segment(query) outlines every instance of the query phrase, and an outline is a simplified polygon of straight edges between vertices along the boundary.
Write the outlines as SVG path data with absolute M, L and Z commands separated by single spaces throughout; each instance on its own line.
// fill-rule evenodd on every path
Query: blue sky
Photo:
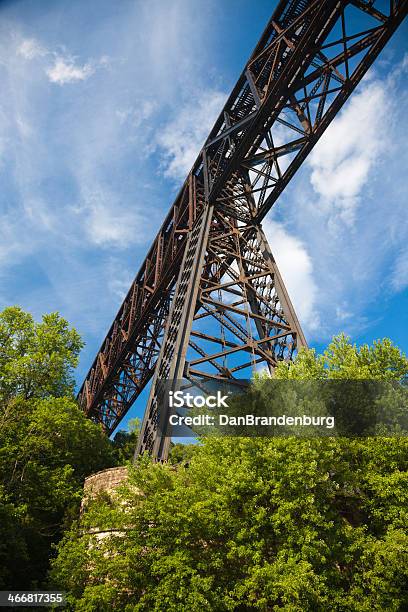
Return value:
M 77 376 L 80 384 L 172 200 L 276 4 L 270 0 L 122 0 L 118 3 L 104 0 L 14 0 L 0 5 L 0 176 L 0 308 L 17 303 L 39 318 L 43 312 L 58 310 L 79 330 L 86 342 Z M 310 344 L 321 349 L 333 334 L 346 330 L 358 344 L 387 336 L 408 352 L 408 227 L 406 209 L 408 185 L 407 121 L 408 23 L 403 24 L 263 224 Z

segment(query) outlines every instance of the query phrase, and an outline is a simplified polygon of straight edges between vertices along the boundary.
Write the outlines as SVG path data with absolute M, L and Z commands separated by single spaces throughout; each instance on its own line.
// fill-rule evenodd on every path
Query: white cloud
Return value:
M 163 152 L 164 166 L 164 175 L 176 180 L 185 178 L 196 158 L 218 115 L 221 111 L 226 99 L 226 94 L 217 90 L 209 90 L 200 92 L 181 107 L 177 114 L 167 123 L 157 136 L 156 142 Z
M 391 112 L 391 104 L 386 82 L 371 79 L 361 92 L 354 94 L 343 111 L 335 120 L 316 146 L 308 161 L 312 171 L 310 180 L 314 190 L 325 202 L 327 209 L 331 208 L 332 212 L 339 215 L 345 222 L 352 222 L 361 191 L 366 185 L 373 167 L 379 162 L 389 144 L 389 127 Z
M 294 307 L 302 326 L 307 330 L 314 331 L 319 327 L 319 320 L 316 310 L 317 287 L 314 278 L 312 261 L 303 243 L 297 238 L 289 234 L 282 224 L 267 219 L 263 225 L 265 233 Z
M 278 204 L 276 211 L 301 239 L 313 261 L 313 278 L 319 295 L 315 305 L 321 325 L 312 336 L 321 341 L 343 330 L 350 334 L 361 334 L 362 330 L 377 324 L 378 308 L 387 296 L 408 286 L 408 254 L 406 249 L 408 226 L 406 222 L 406 177 L 401 169 L 407 166 L 407 130 L 404 118 L 407 96 L 403 72 L 408 63 L 404 60 L 391 68 L 383 80 L 374 72 L 369 80 L 365 79 L 330 126 L 295 179 L 283 195 L 283 202 Z
M 37 57 L 41 57 L 47 55 L 47 50 L 42 46 L 40 42 L 33 38 L 24 39 L 18 47 L 17 50 L 17 54 L 23 57 L 28 60 L 31 60 Z
M 157 104 L 151 100 L 141 100 L 136 106 L 121 108 L 115 111 L 115 114 L 121 125 L 125 125 L 133 130 L 139 128 L 143 122 L 150 117 L 157 108 Z
M 15 118 L 15 119 L 18 132 L 21 138 L 28 138 L 32 136 L 33 135 L 33 131 L 32 126 L 28 123 L 26 119 L 21 117 L 17 112 Z
M 156 128 L 187 99 L 185 84 L 189 83 L 193 91 L 208 84 L 208 74 L 203 71 L 212 53 L 209 19 L 189 0 L 175 0 L 168 4 L 160 0 L 149 0 L 149 3 L 131 2 L 118 11 L 106 7 L 97 12 L 92 33 L 87 33 L 81 7 L 72 6 L 72 19 L 63 24 L 60 9 L 54 6 L 44 13 L 40 28 L 43 36 L 37 46 L 26 46 L 17 54 L 17 49 L 37 22 L 28 23 L 23 8 L 17 16 L 11 15 L 12 27 L 0 26 L 0 60 L 3 76 L 0 98 L 0 142 L 5 144 L 0 170 L 5 173 L 0 208 L 14 211 L 8 222 L 0 221 L 0 273 L 7 277 L 2 298 L 4 303 L 19 303 L 37 315 L 49 310 L 60 310 L 85 336 L 87 343 L 81 367 L 86 370 L 148 247 L 171 202 L 171 187 L 157 177 L 157 154 L 150 158 L 145 147 L 154 141 Z M 85 84 L 89 87 L 89 96 L 71 96 L 71 86 Z M 96 55 L 99 48 L 110 56 Z M 185 32 L 195 32 L 193 37 L 185 37 Z M 209 11 L 210 23 L 214 23 L 214 15 Z M 48 53 L 40 56 L 40 48 Z M 58 36 L 58 47 L 53 42 Z
M 73 208 L 74 212 L 82 217 L 82 223 L 89 242 L 97 246 L 125 248 L 131 244 L 143 243 L 151 237 L 148 221 L 141 215 L 137 206 L 126 208 L 120 205 L 116 195 L 107 188 L 96 185 L 92 188 L 85 182 L 82 187 L 81 204 Z
M 353 316 L 353 314 L 348 308 L 348 306 L 346 302 L 342 302 L 341 305 L 336 306 L 336 317 L 338 321 L 343 322 L 350 320 Z
M 19 245 L 18 226 L 14 219 L 10 219 L 8 215 L 5 214 L 0 217 L 1 222 L 0 225 L 0 273 L 1 275 L 3 265 L 6 264 L 13 255 L 18 252 Z
M 108 288 L 111 295 L 121 301 L 125 299 L 135 275 L 136 270 L 131 270 L 127 268 L 124 268 L 122 260 L 115 258 L 110 258 L 110 259 L 107 265 L 108 281 Z
M 23 206 L 27 221 L 38 231 L 42 231 L 49 232 L 54 230 L 57 225 L 57 220 L 55 216 L 55 208 L 53 211 L 42 198 L 30 196 L 32 197 L 26 197 L 23 201 Z
M 95 71 L 95 67 L 90 62 L 82 65 L 77 65 L 72 57 L 67 57 L 57 56 L 52 67 L 46 70 L 46 74 L 51 82 L 61 85 L 78 81 L 86 81 Z
M 59 10 L 48 12 L 42 27 L 44 39 L 27 39 L 27 25 L 23 17 L 14 34 L 0 37 L 0 60 L 5 67 L 0 109 L 0 148 L 3 141 L 2 170 L 14 191 L 2 193 L 6 211 L 13 205 L 13 217 L 0 226 L 0 255 L 4 272 L 8 275 L 8 302 L 21 301 L 29 308 L 37 298 L 38 311 L 60 307 L 89 334 L 95 332 L 99 340 L 127 287 L 128 277 L 120 268 L 135 272 L 157 227 L 167 211 L 171 196 L 169 185 L 157 176 L 157 157 L 162 162 L 161 173 L 178 181 L 186 176 L 226 99 L 212 66 L 216 65 L 217 47 L 208 43 L 216 30 L 216 11 L 201 12 L 191 0 L 132 2 L 121 11 L 110 12 L 109 33 L 104 20 L 96 20 L 92 36 L 85 36 L 80 21 L 71 20 L 75 27 L 62 29 Z M 402 203 L 406 180 L 401 170 L 406 142 L 402 101 L 397 130 L 388 135 L 394 109 L 381 105 L 388 87 L 387 101 L 398 98 L 386 79 L 381 82 L 375 75 L 353 94 L 339 117 L 349 116 L 349 122 L 334 123 L 326 134 L 332 145 L 318 144 L 313 165 L 304 164 L 294 187 L 290 184 L 276 210 L 285 214 L 285 225 L 265 221 L 271 245 L 307 336 L 319 339 L 353 323 L 365 312 L 392 275 L 384 276 L 384 263 L 403 250 Z M 50 284 L 48 288 L 39 273 L 38 293 L 21 277 L 22 261 L 29 272 L 36 259 Z M 356 227 L 330 233 L 330 222 L 354 214 Z M 72 96 L 68 85 L 87 80 L 90 96 Z M 362 120 L 355 108 L 355 98 L 365 95 L 360 107 L 370 106 L 369 117 Z M 397 263 L 393 287 L 402 286 L 402 262 Z M 395 156 L 383 146 L 398 135 Z M 117 265 L 110 267 L 110 257 L 117 254 Z M 49 88 L 48 79 L 65 87 Z M 151 157 L 145 150 L 153 143 L 155 150 Z M 51 42 L 58 32 L 58 48 Z M 111 54 L 100 58 L 97 49 Z M 194 37 L 185 37 L 186 31 L 194 32 Z
M 392 277 L 391 283 L 393 288 L 396 292 L 400 292 L 408 287 L 408 250 L 404 250 L 406 251 L 401 252 L 396 261 L 393 272 Z

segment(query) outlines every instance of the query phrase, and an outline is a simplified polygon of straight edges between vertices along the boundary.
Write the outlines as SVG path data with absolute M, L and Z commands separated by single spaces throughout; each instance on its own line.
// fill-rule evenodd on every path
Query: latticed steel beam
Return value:
M 185 378 L 200 387 L 208 380 L 231 381 L 237 372 L 251 371 L 262 362 L 272 372 L 279 360 L 291 359 L 296 348 L 306 344 L 302 331 L 261 227 L 258 223 L 243 223 L 208 204 L 198 218 L 191 233 L 182 264 L 171 308 L 143 422 L 137 450 L 138 454 L 147 451 L 160 460 L 166 460 L 169 451 L 170 439 L 160 421 L 165 425 L 165 392 L 177 390 L 180 379 Z M 247 202 L 249 208 L 255 208 L 255 200 L 249 194 Z M 208 329 L 218 329 L 218 338 L 207 333 Z
M 220 377 L 244 371 L 246 361 L 235 358 L 236 354 L 250 356 L 248 367 L 262 361 L 272 368 L 280 358 L 290 359 L 296 347 L 305 341 L 261 227 L 262 220 L 407 13 L 407 0 L 281 0 L 194 164 L 123 303 L 80 390 L 79 401 L 88 416 L 103 425 L 108 434 L 114 430 L 154 373 L 155 377 L 144 421 L 141 448 L 165 458 L 167 441 L 155 439 L 155 405 L 160 368 L 167 360 L 165 349 L 172 351 L 172 371 Z M 216 334 L 209 328 L 200 328 L 200 323 L 213 320 L 221 331 Z M 189 292 L 181 291 L 183 271 L 191 286 Z M 175 340 L 168 331 L 180 313 Z M 222 350 L 209 351 L 209 343 L 215 345 L 221 341 Z M 194 266 L 187 261 L 188 253 L 193 254 Z M 179 334 L 181 318 L 183 322 L 183 338 Z M 217 291 L 223 299 L 214 298 Z

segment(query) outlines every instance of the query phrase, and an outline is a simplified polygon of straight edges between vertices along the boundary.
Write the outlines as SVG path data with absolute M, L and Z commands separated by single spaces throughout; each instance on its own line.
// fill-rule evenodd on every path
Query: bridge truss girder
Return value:
M 108 434 L 112 433 L 158 368 L 164 349 L 164 340 L 186 256 L 195 229 L 205 221 L 207 239 L 200 242 L 202 250 L 201 269 L 194 269 L 195 294 L 191 295 L 190 308 L 194 309 L 190 332 L 186 329 L 189 350 L 199 349 L 188 366 L 191 370 L 204 363 L 220 372 L 200 351 L 218 363 L 226 358 L 208 352 L 208 339 L 198 336 L 199 308 L 208 308 L 214 312 L 205 316 L 216 320 L 227 333 L 227 316 L 242 317 L 225 300 L 217 306 L 213 291 L 231 292 L 232 285 L 214 288 L 233 279 L 238 267 L 242 278 L 247 277 L 239 291 L 246 291 L 247 302 L 242 307 L 257 339 L 255 343 L 241 341 L 243 354 L 253 353 L 270 368 L 279 358 L 290 359 L 298 346 L 304 344 L 304 338 L 269 248 L 265 243 L 261 225 L 262 220 L 392 35 L 407 13 L 407 0 L 281 0 L 208 137 L 125 298 L 82 386 L 78 398 L 86 414 L 95 421 L 101 423 Z M 274 352 L 278 315 L 270 315 L 276 326 L 257 315 L 256 309 L 264 309 L 264 300 L 260 297 L 255 273 L 245 269 L 245 248 L 259 254 L 260 249 L 270 269 L 268 277 L 278 309 L 292 332 L 283 352 Z M 269 326 L 269 339 L 264 339 L 265 326 Z M 152 389 L 147 415 L 152 405 Z

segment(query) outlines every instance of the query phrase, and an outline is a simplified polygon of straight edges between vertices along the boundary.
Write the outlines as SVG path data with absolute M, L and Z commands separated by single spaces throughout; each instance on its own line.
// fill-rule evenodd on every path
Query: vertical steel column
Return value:
M 148 451 L 158 460 L 166 460 L 169 453 L 170 439 L 161 436 L 158 431 L 159 419 L 159 409 L 163 395 L 163 381 L 167 380 L 176 381 L 183 377 L 187 348 L 189 342 L 191 329 L 206 249 L 209 229 L 211 222 L 213 210 L 211 206 L 206 205 L 200 216 L 196 220 L 195 224 L 190 234 L 186 250 L 180 270 L 176 289 L 167 323 L 163 342 L 151 387 L 149 398 L 135 455 Z

